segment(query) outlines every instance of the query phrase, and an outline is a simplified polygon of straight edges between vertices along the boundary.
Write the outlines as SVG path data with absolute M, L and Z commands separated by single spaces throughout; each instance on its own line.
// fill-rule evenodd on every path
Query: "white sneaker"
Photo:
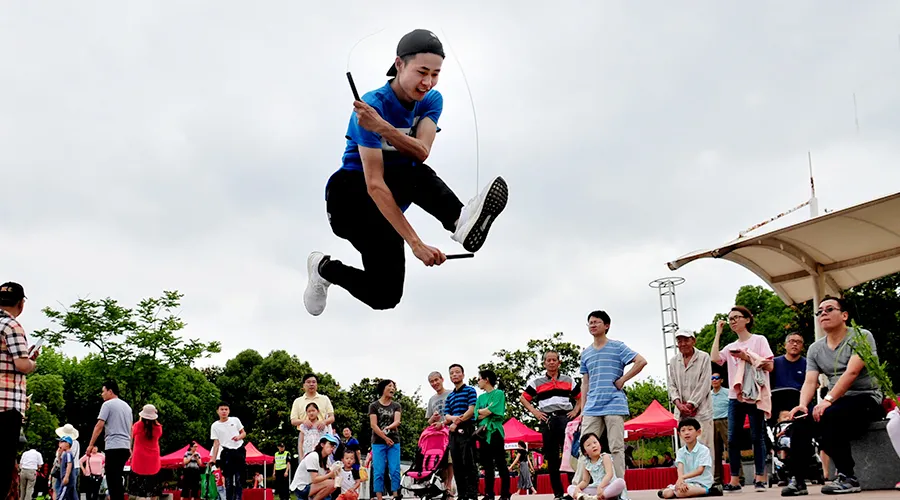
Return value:
M 488 232 L 495 219 L 505 208 L 508 198 L 508 187 L 505 180 L 501 177 L 496 177 L 479 195 L 471 199 L 462 211 L 457 222 L 457 228 L 451 238 L 461 244 L 469 252 L 477 252 L 484 243 Z
M 303 296 L 304 305 L 309 313 L 314 316 L 320 315 L 325 309 L 327 298 L 327 289 L 331 284 L 319 274 L 319 266 L 326 257 L 322 252 L 314 251 L 309 256 L 307 261 L 308 283 Z

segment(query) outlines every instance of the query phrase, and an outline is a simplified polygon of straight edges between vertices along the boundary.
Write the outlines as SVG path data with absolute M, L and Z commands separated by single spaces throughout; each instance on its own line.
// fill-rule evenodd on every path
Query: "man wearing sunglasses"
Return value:
M 818 437 L 821 447 L 834 462 L 837 473 L 836 479 L 821 488 L 822 494 L 858 493 L 861 488 L 854 469 L 855 465 L 851 452 L 850 440 L 865 432 L 871 422 L 884 418 L 883 395 L 877 381 L 867 370 L 863 361 L 856 351 L 854 333 L 846 326 L 849 316 L 844 299 L 827 297 L 819 303 L 816 317 L 826 335 L 812 344 L 808 351 L 806 377 L 801 391 L 800 404 L 791 411 L 790 417 L 796 421 L 792 427 L 790 462 L 789 469 L 796 475 L 782 491 L 782 496 L 806 495 L 805 477 L 812 455 L 811 438 Z M 818 384 L 818 377 L 821 372 L 828 376 L 828 393 L 821 402 L 810 409 Z M 871 332 L 861 329 L 862 337 L 877 358 L 875 341 Z

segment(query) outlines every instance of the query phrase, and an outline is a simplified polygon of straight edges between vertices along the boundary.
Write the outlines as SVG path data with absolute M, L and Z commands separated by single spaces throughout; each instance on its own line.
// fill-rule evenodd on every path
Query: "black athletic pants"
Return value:
M 18 410 L 7 410 L 0 413 L 0 498 L 6 498 L 13 481 L 13 474 L 18 475 L 15 467 L 23 416 Z
M 791 427 L 790 470 L 798 481 L 805 480 L 809 465 L 809 461 L 814 459 L 811 438 L 818 438 L 821 449 L 825 451 L 834 463 L 837 471 L 847 476 L 855 476 L 854 468 L 855 464 L 851 453 L 850 440 L 863 434 L 871 422 L 881 419 L 885 415 L 883 407 L 868 395 L 842 396 L 825 410 L 819 422 L 814 421 L 811 409 L 806 417 L 796 420 Z
M 551 487 L 555 498 L 563 497 L 565 493 L 560 475 L 561 459 L 562 449 L 564 445 L 566 427 L 570 420 L 564 411 L 548 414 L 548 421 L 540 424 L 540 428 L 542 436 L 542 451 L 547 462 L 547 468 L 550 478 Z M 576 446 L 575 442 L 572 446 Z
M 323 278 L 346 289 L 350 294 L 374 309 L 391 309 L 399 303 L 403 292 L 405 273 L 405 242 L 380 211 L 368 193 L 363 171 L 340 170 L 333 175 L 326 189 L 326 201 L 329 220 L 334 234 L 349 241 L 361 254 L 364 271 L 344 264 L 333 259 L 322 267 L 321 274 Z M 385 167 L 384 179 L 399 207 L 413 203 L 439 220 L 445 229 L 452 232 L 464 205 L 431 168 L 424 164 L 410 167 Z
M 499 431 L 494 431 L 490 436 L 491 443 L 487 443 L 487 436 L 483 439 L 479 439 L 479 456 L 482 468 L 483 468 L 485 481 L 484 494 L 486 498 L 494 498 L 495 470 L 499 475 L 501 482 L 500 498 L 507 499 L 511 498 L 510 485 L 510 477 L 507 463 L 506 462 L 506 453 L 504 445 L 504 438 Z
M 125 495 L 124 478 L 124 468 L 131 454 L 129 449 L 108 449 L 104 452 L 105 458 L 105 469 L 107 481 L 107 489 L 111 500 L 124 500 Z
M 475 445 L 474 426 L 468 422 L 450 434 L 449 446 L 457 490 L 459 500 L 476 500 L 478 495 L 478 471 L 475 458 Z

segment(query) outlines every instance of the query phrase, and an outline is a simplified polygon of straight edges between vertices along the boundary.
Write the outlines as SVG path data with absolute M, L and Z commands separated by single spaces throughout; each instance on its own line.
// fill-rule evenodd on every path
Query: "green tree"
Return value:
M 644 412 L 653 400 L 657 400 L 664 408 L 669 408 L 669 399 L 665 381 L 659 381 L 652 377 L 628 384 L 623 388 L 628 402 L 630 414 L 632 418 L 637 416 Z
M 787 306 L 773 291 L 761 286 L 751 286 L 747 285 L 740 288 L 735 297 L 734 304 L 746 307 L 754 314 L 754 325 L 751 331 L 766 337 L 774 353 L 779 355 L 784 353 L 784 342 L 786 335 L 792 331 L 801 331 L 801 323 L 798 313 L 798 308 Z M 697 334 L 697 348 L 709 352 L 714 339 L 716 322 L 721 319 L 727 319 L 728 311 L 723 311 L 715 314 L 711 322 L 703 327 Z M 737 339 L 736 335 L 726 324 L 721 339 L 721 347 Z M 815 334 L 804 334 L 810 341 Z
M 879 359 L 888 362 L 887 372 L 893 382 L 895 392 L 900 390 L 900 324 L 900 273 L 891 275 L 867 282 L 845 290 L 843 294 L 850 304 L 850 313 L 860 326 L 871 331 L 875 337 Z M 813 314 L 818 306 L 811 301 L 787 307 L 775 293 L 761 286 L 742 286 L 736 295 L 734 303 L 747 307 L 753 312 L 755 319 L 753 332 L 766 336 L 774 353 L 778 355 L 784 354 L 784 342 L 787 334 L 795 331 L 803 335 L 807 349 L 815 340 L 815 318 Z M 716 320 L 727 318 L 727 312 L 715 313 L 711 322 L 703 327 L 697 335 L 697 347 L 708 352 L 714 337 Z M 723 346 L 737 337 L 726 325 L 721 341 Z
M 309 373 L 315 374 L 318 382 L 317 392 L 329 397 L 336 412 L 336 427 L 341 410 L 342 390 L 334 377 L 328 373 L 316 373 L 310 364 L 282 350 L 271 351 L 265 358 L 257 351 L 249 349 L 239 353 L 220 370 L 204 370 L 207 376 L 212 375 L 223 399 L 229 403 L 231 414 L 240 418 L 248 433 L 248 439 L 264 452 L 274 453 L 278 442 L 285 442 L 287 450 L 296 450 L 298 430 L 290 424 L 290 414 L 293 401 L 303 394 L 303 377 Z
M 160 297 L 144 298 L 134 309 L 123 306 L 110 297 L 100 300 L 80 299 L 64 311 L 47 307 L 42 310 L 52 323 L 51 327 L 35 332 L 38 337 L 44 338 L 48 346 L 58 348 L 67 342 L 77 342 L 92 352 L 82 360 L 62 357 L 51 349 L 41 353 L 38 374 L 56 372 L 65 382 L 64 397 L 66 405 L 60 420 L 73 424 L 81 434 L 90 435 L 101 405 L 100 390 L 104 380 L 113 379 L 119 383 L 122 399 L 130 403 L 136 415 L 144 404 L 151 403 L 161 408 L 161 421 L 166 429 L 161 445 L 165 447 L 184 437 L 179 430 L 191 427 L 183 419 L 187 413 L 174 409 L 190 397 L 190 390 L 208 394 L 214 387 L 205 385 L 206 378 L 193 377 L 189 386 L 178 385 L 195 361 L 220 351 L 220 342 L 205 343 L 195 339 L 184 340 L 178 333 L 187 326 L 173 311 L 178 309 L 183 295 L 176 291 L 164 291 Z
M 580 362 L 581 349 L 578 345 L 562 340 L 563 332 L 557 332 L 546 338 L 529 340 L 525 348 L 512 351 L 503 349 L 492 354 L 499 359 L 478 365 L 478 370 L 487 369 L 494 370 L 498 377 L 498 389 L 503 390 L 506 397 L 506 418 L 516 418 L 527 425 L 533 425 L 537 423 L 536 419 L 520 404 L 519 398 L 529 379 L 544 372 L 543 361 L 543 354 L 547 351 L 552 350 L 558 352 L 560 357 L 560 373 L 566 375 L 577 376 Z M 475 385 L 477 378 L 472 376 L 469 383 Z

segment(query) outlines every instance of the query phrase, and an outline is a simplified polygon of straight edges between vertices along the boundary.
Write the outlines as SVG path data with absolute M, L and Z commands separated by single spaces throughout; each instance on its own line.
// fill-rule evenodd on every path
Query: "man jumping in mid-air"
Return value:
M 421 240 L 404 215 L 405 210 L 412 204 L 416 204 L 437 219 L 469 253 L 480 249 L 493 222 L 506 206 L 508 189 L 503 177 L 495 177 L 483 191 L 464 207 L 458 198 L 425 162 L 430 152 L 443 106 L 442 94 L 435 90 L 444 56 L 442 44 L 431 31 L 415 30 L 403 36 L 397 47 L 397 56 L 387 75 L 392 78 L 383 86 L 362 96 L 361 101 L 355 101 L 346 136 L 347 140 L 341 167 L 327 182 L 325 195 L 328 217 L 334 234 L 349 241 L 360 252 L 364 270 L 357 269 L 314 250 L 307 260 L 308 284 L 304 294 L 304 305 L 311 315 L 320 315 L 326 306 L 328 286 L 337 284 L 373 309 L 390 309 L 398 304 L 403 293 L 405 270 L 404 242 L 409 245 L 414 255 L 427 266 L 440 265 L 446 260 L 445 254 Z

